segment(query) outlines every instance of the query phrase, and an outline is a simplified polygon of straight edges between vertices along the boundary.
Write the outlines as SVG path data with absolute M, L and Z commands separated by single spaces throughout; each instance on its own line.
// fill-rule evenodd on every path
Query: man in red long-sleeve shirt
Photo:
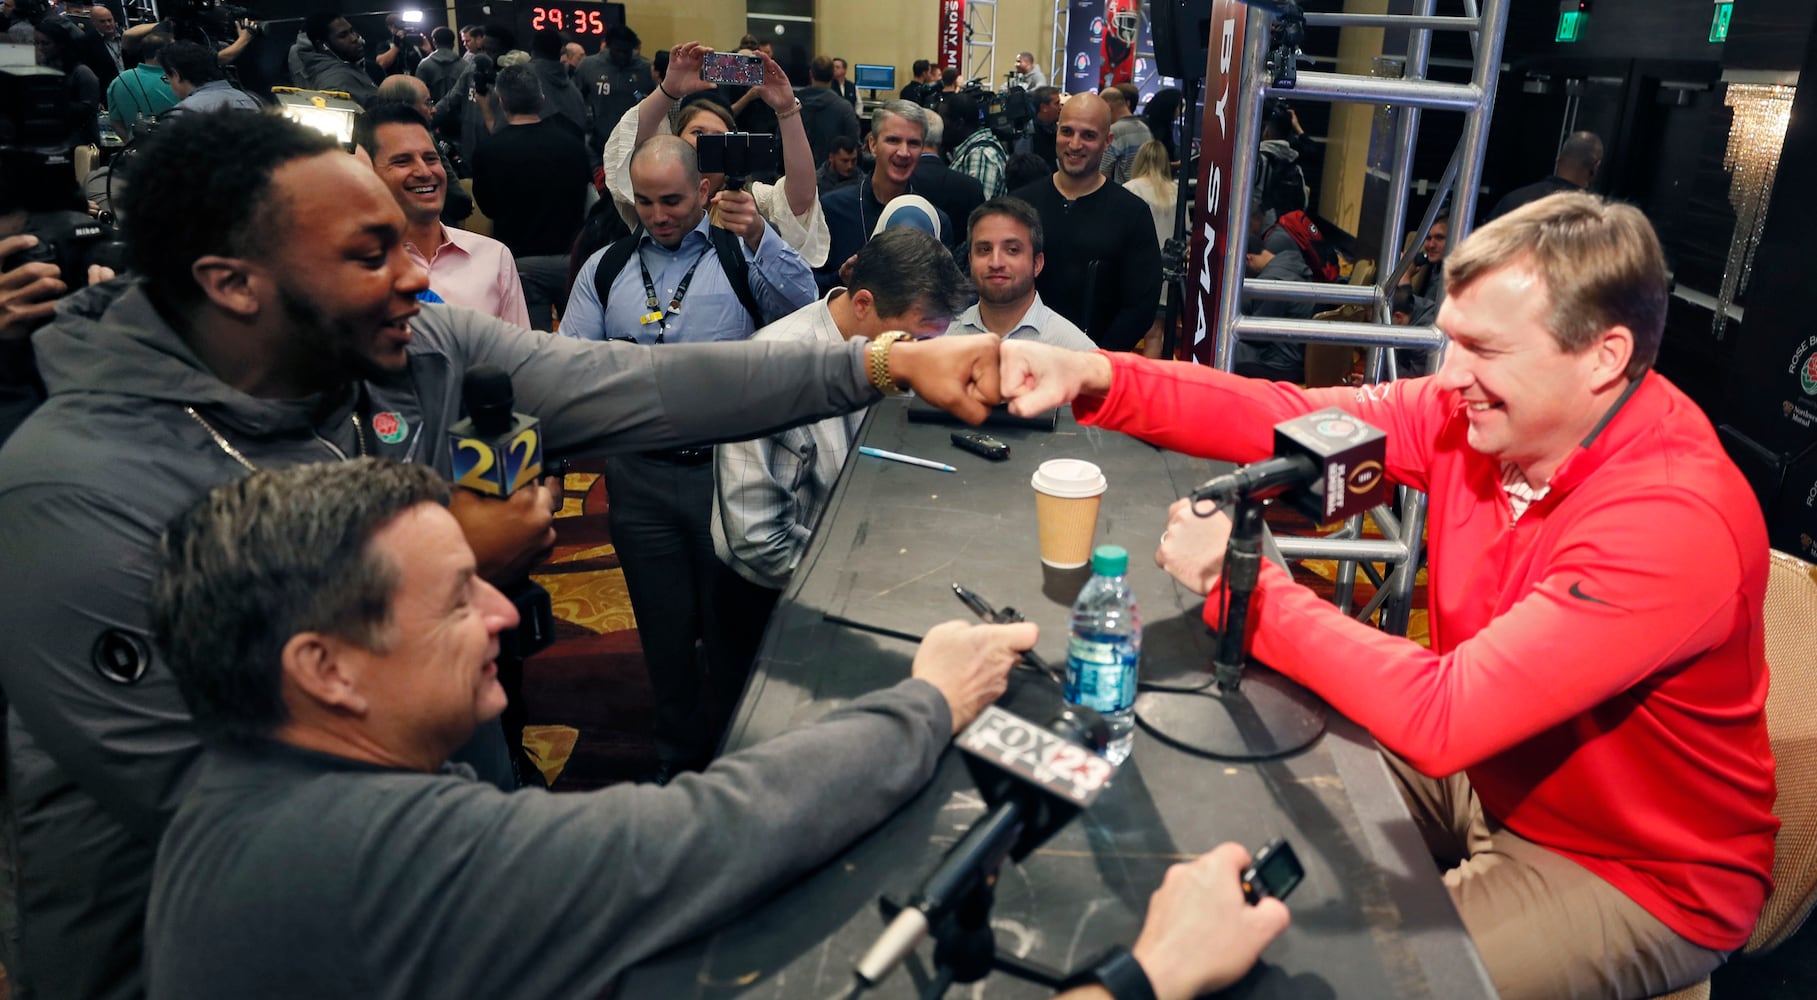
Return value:
M 1762 618 L 1769 545 L 1751 492 L 1696 405 L 1650 368 L 1663 331 L 1667 284 L 1658 238 L 1639 211 L 1585 194 L 1560 194 L 1515 211 L 1474 233 L 1447 261 L 1447 297 L 1438 320 L 1451 342 L 1436 376 L 1373 386 L 1311 390 L 1126 355 L 1056 351 L 1018 341 L 1003 344 L 1002 390 L 1020 413 L 1072 401 L 1078 418 L 1190 454 L 1247 462 L 1270 455 L 1273 424 L 1333 404 L 1387 431 L 1390 477 L 1430 494 L 1430 650 L 1352 620 L 1266 564 L 1251 609 L 1253 654 L 1311 688 L 1379 739 L 1495 984 L 1504 997 L 1647 997 L 1698 981 L 1747 940 L 1772 882 L 1774 771 L 1763 716 L 1767 684 Z M 1176 579 L 1203 594 L 1218 586 L 1229 520 L 1196 517 L 1177 503 L 1156 558 Z M 1214 628 L 1219 600 L 1206 602 Z

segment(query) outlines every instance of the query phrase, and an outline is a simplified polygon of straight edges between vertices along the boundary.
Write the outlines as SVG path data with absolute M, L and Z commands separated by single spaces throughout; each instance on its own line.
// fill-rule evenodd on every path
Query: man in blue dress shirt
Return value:
M 690 145 L 676 136 L 656 136 L 637 148 L 629 172 L 642 231 L 630 237 L 636 249 L 607 285 L 606 302 L 600 301 L 595 274 L 612 249 L 597 251 L 578 271 L 560 333 L 577 338 L 634 340 L 644 344 L 684 344 L 749 338 L 760 324 L 743 302 L 714 245 L 714 228 L 736 235 L 750 298 L 766 325 L 817 300 L 813 273 L 797 252 L 764 222 L 748 192 L 728 189 L 710 197 Z M 658 781 L 705 764 L 716 745 L 740 670 L 720 648 L 711 595 L 719 566 L 710 531 L 714 486 L 711 447 L 615 456 L 606 462 L 610 530 L 624 573 L 657 703 Z M 704 639 L 705 668 L 696 657 L 696 641 Z

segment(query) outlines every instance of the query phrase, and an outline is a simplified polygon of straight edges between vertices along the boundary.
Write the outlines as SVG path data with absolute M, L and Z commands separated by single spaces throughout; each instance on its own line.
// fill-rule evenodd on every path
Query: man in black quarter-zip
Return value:
M 1139 198 L 1106 179 L 1099 168 L 1110 137 L 1111 112 L 1103 100 L 1092 93 L 1071 97 L 1061 110 L 1056 136 L 1057 172 L 1011 193 L 1036 207 L 1046 234 L 1045 266 L 1037 281 L 1037 291 L 1048 306 L 1084 330 L 1099 347 L 1109 350 L 1131 350 L 1151 326 L 1162 280 L 1159 248 L 1145 204 Z

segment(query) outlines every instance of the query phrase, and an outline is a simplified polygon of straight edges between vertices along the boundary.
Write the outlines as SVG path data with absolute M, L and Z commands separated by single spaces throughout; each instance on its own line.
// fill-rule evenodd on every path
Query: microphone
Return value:
M 1117 767 L 1099 754 L 1108 740 L 1108 727 L 1095 711 L 1068 705 L 1045 728 L 993 705 L 988 707 L 956 740 L 974 780 L 992 809 L 955 844 L 857 965 L 857 977 L 868 986 L 877 984 L 919 945 L 938 924 L 981 888 L 993 886 L 1005 858 L 1020 861 L 1095 800 L 1114 775 Z
M 1385 475 L 1385 433 L 1334 406 L 1275 425 L 1275 457 L 1238 468 L 1199 485 L 1189 496 L 1195 504 L 1207 501 L 1221 504 L 1237 499 L 1260 500 L 1278 496 L 1320 525 L 1347 519 L 1388 502 L 1389 487 Z
M 479 365 L 467 370 L 463 378 L 462 397 L 468 416 L 452 425 L 448 432 L 454 485 L 493 498 L 504 499 L 525 488 L 533 488 L 545 472 L 539 419 L 513 411 L 514 392 L 509 374 L 493 365 Z M 517 662 L 553 644 L 555 624 L 550 593 L 532 581 L 524 580 L 506 591 L 520 615 L 520 625 L 500 635 L 500 663 Z M 508 694 L 522 678 L 512 670 Z M 549 462 L 552 472 L 566 461 Z M 506 682 L 505 670 L 501 669 L 501 683 Z
M 491 497 L 504 498 L 525 487 L 533 487 L 543 471 L 543 452 L 538 419 L 525 414 L 513 413 L 514 393 L 509 374 L 494 365 L 482 365 L 469 369 L 463 378 L 462 397 L 468 416 L 448 429 L 454 484 Z

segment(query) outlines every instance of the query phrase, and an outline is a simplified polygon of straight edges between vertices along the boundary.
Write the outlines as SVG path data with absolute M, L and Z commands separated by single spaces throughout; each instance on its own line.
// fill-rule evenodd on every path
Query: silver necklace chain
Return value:
M 200 415 L 192 405 L 183 407 L 185 413 L 206 430 L 220 449 L 248 471 L 257 471 L 257 467 L 252 463 L 217 429 Z M 367 457 L 367 449 L 360 419 L 357 411 L 349 416 L 354 427 L 358 454 L 362 458 Z M 344 461 L 345 455 L 335 449 Z

